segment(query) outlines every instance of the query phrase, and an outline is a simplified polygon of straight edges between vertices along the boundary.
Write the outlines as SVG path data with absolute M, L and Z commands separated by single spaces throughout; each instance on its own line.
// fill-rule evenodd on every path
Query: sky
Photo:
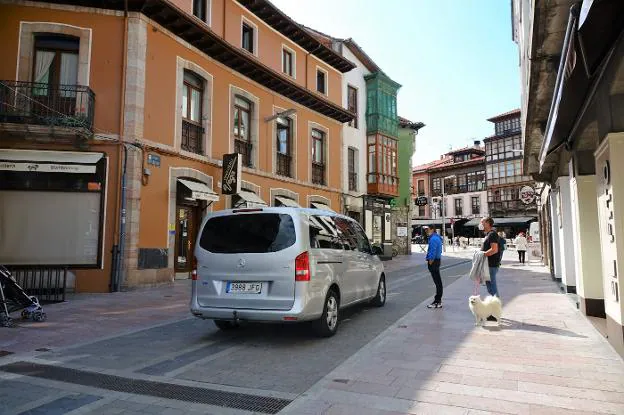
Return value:
M 398 95 L 398 113 L 403 117 L 427 124 L 418 133 L 414 165 L 422 164 L 436 159 L 449 150 L 471 145 L 476 138 L 480 140 L 493 134 L 495 126 L 486 119 L 520 106 L 520 83 L 518 49 L 512 39 L 510 0 L 271 0 L 275 5 L 298 22 L 338 38 L 353 38 L 388 76 L 402 85 Z

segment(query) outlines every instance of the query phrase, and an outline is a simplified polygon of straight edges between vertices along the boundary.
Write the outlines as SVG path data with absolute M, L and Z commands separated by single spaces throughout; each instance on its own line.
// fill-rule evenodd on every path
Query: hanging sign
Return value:
M 240 154 L 236 153 L 232 153 L 223 155 L 222 180 L 222 194 L 227 195 L 232 195 L 240 193 L 241 189 L 241 183 L 242 161 Z
M 428 198 L 425 196 L 420 196 L 416 198 L 415 203 L 418 206 L 426 206 L 428 203 Z
M 534 188 L 530 186 L 522 186 L 519 192 L 519 197 L 523 204 L 528 205 L 534 203 L 536 198 L 536 194 Z

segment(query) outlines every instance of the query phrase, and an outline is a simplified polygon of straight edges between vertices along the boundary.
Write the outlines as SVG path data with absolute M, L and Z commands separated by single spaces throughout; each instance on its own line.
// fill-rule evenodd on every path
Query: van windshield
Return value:
M 200 238 L 200 247 L 210 252 L 230 254 L 243 253 L 269 253 L 283 250 L 295 244 L 296 236 L 294 222 L 288 214 L 259 213 L 257 214 L 246 214 L 215 217 L 207 221 Z

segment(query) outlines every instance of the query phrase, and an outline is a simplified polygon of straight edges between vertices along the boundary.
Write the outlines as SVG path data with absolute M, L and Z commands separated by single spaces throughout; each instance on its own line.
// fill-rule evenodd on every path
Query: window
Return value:
M 462 216 L 463 214 L 463 200 L 460 198 L 456 198 L 458 199 L 454 199 L 455 211 L 455 216 Z
M 243 22 L 242 27 L 242 48 L 253 54 L 255 51 L 255 29 L 250 23 Z
M 433 194 L 441 194 L 441 178 L 433 178 L 432 181 L 432 190 Z
M 327 73 L 321 69 L 317 67 L 317 90 L 318 92 L 323 94 L 327 94 Z
M 422 196 L 425 195 L 425 180 L 421 179 L 419 179 L 417 183 L 417 194 L 418 196 Z
M 202 109 L 204 81 L 202 78 L 190 71 L 185 70 L 184 74 L 182 108 L 182 149 L 188 151 L 199 154 L 203 154 L 203 147 L 202 142 L 204 130 L 202 124 Z
M 421 217 L 425 217 L 426 215 L 426 207 L 424 206 L 418 206 L 418 216 Z
M 76 98 L 76 90 L 71 88 L 59 88 L 59 85 L 68 86 L 76 86 L 78 77 L 78 63 L 79 39 L 74 37 L 57 35 L 38 35 L 35 39 L 35 61 L 33 67 L 33 82 L 38 83 L 52 85 L 55 87 L 42 86 L 33 89 L 33 94 L 37 96 L 46 96 L 50 97 L 55 96 L 62 98 Z M 51 104 L 55 104 L 52 100 Z
M 381 135 L 368 137 L 369 159 L 369 183 L 376 183 L 384 185 L 394 186 L 398 185 L 398 177 L 397 165 L 398 161 L 397 152 L 397 140 Z
M 282 50 L 282 72 L 294 78 L 294 68 L 295 62 L 294 63 L 295 55 L 293 51 L 289 50 L 284 47 Z
M 208 15 L 209 17 L 208 2 L 209 0 L 193 0 L 193 15 L 205 22 L 209 23 L 209 22 Z
M 253 214 L 222 216 L 213 218 L 207 221 L 201 234 L 199 243 L 202 248 L 213 253 L 235 254 L 240 253 L 267 253 L 281 251 L 293 245 L 296 240 L 296 232 L 294 223 L 290 215 L 269 213 L 251 213 Z
M 342 239 L 338 235 L 338 230 L 334 221 L 334 218 L 329 216 L 310 216 L 310 225 L 309 227 L 310 243 L 311 248 L 322 249 L 334 249 L 343 250 L 344 248 Z
M 325 185 L 325 159 L 324 148 L 325 134 L 317 129 L 313 129 L 312 132 L 312 183 L 321 185 Z
M 348 85 L 348 110 L 355 114 L 355 118 L 349 122 L 349 126 L 356 128 L 358 128 L 358 99 L 357 94 L 358 90 L 350 85 Z
M 472 213 L 473 215 L 477 215 L 480 214 L 480 197 L 472 197 L 471 200 L 471 207 Z
M 276 173 L 281 176 L 292 177 L 291 167 L 292 157 L 292 153 L 291 149 L 292 143 L 292 119 L 284 117 L 278 117 L 276 123 L 276 144 L 277 154 Z
M 242 164 L 247 167 L 252 167 L 252 160 L 251 156 L 252 152 L 252 144 L 250 138 L 251 133 L 250 129 L 251 115 L 253 104 L 247 100 L 239 96 L 235 96 L 233 126 L 233 133 L 235 140 L 235 152 L 241 154 L 242 158 Z
M 369 240 L 361 226 L 357 222 L 350 221 L 349 225 L 351 229 L 352 234 L 355 236 L 357 245 L 357 250 L 363 253 L 371 254 L 372 252 Z
M 357 191 L 358 185 L 358 178 L 356 166 L 357 164 L 357 154 L 355 148 L 348 148 L 348 185 L 349 191 Z

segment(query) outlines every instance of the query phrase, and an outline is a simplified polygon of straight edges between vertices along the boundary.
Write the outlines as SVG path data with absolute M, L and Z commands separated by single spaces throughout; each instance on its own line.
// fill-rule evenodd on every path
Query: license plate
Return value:
M 226 290 L 227 293 L 248 294 L 257 294 L 261 293 L 262 289 L 262 283 L 256 282 L 228 282 Z

